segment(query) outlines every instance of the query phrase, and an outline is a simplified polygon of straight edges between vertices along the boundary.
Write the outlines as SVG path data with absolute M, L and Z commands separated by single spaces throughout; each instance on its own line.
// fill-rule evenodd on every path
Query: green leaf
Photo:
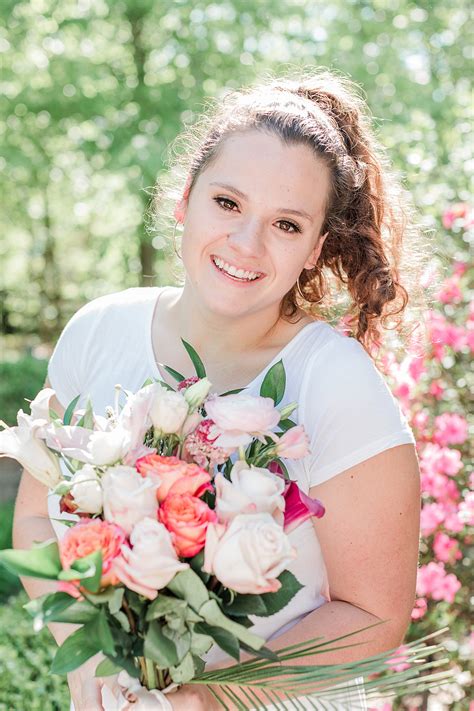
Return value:
M 53 616 L 48 619 L 48 622 L 59 622 L 77 624 L 86 624 L 97 615 L 97 610 L 91 604 L 86 601 L 80 601 L 73 599 L 73 604 L 64 610 L 56 612 Z
M 238 394 L 246 389 L 244 388 L 239 388 L 231 390 L 225 392 L 220 395 L 221 397 L 234 394 Z
M 93 415 L 92 400 L 88 396 L 86 407 L 84 414 L 80 419 L 77 424 L 77 426 L 83 427 L 87 429 L 93 429 L 94 419 Z
M 249 647 L 245 644 L 241 642 L 241 649 L 249 653 L 258 658 L 270 660 L 276 662 L 280 661 L 278 655 L 269 648 L 265 647 L 261 647 L 259 650 L 255 650 Z
M 240 651 L 239 641 L 235 635 L 219 626 L 214 626 L 204 623 L 199 623 L 194 627 L 199 633 L 210 636 L 218 646 L 231 656 L 238 661 L 240 660 Z
M 149 385 L 153 384 L 154 380 L 150 377 L 145 380 L 140 389 L 142 389 L 148 386 Z
M 195 369 L 196 374 L 198 378 L 202 378 L 206 377 L 206 371 L 203 363 L 199 356 L 193 347 L 183 339 L 181 339 L 182 342 L 192 362 Z
M 115 645 L 104 607 L 100 612 L 95 626 L 95 632 L 102 651 L 107 655 L 114 655 L 115 651 Z
M 124 593 L 125 592 L 124 588 L 110 586 L 103 591 L 95 594 L 91 593 L 88 594 L 88 599 L 95 604 L 107 604 L 111 614 L 114 614 L 121 609 Z
M 68 570 L 64 570 L 59 573 L 58 579 L 67 581 L 76 580 L 80 580 L 83 587 L 93 593 L 97 592 L 100 587 L 100 582 L 102 574 L 102 553 L 100 549 L 82 558 L 76 559 Z
M 184 600 L 200 615 L 200 608 L 205 602 L 209 600 L 209 594 L 207 588 L 196 573 L 190 568 L 189 568 L 178 573 L 166 587 L 178 597 Z
M 125 613 L 120 610 L 111 614 L 118 621 L 122 628 L 126 633 L 130 632 L 130 623 Z
M 279 425 L 278 425 L 281 429 L 284 432 L 296 426 L 296 423 L 292 420 L 288 418 L 280 420 Z
M 248 595 L 238 594 L 232 603 L 224 606 L 224 613 L 234 616 L 261 615 L 265 615 L 267 613 L 267 609 L 260 595 Z
M 200 607 L 199 613 L 209 625 L 220 627 L 234 635 L 241 641 L 254 649 L 260 649 L 265 643 L 264 639 L 256 635 L 238 623 L 226 617 L 221 610 L 218 604 L 215 600 L 210 600 Z
M 74 409 L 76 406 L 80 398 L 80 395 L 79 395 L 71 401 L 67 407 L 67 408 L 64 414 L 63 423 L 66 426 L 70 425 L 73 413 L 74 413 Z
M 20 575 L 45 579 L 50 579 L 57 580 L 62 568 L 59 556 L 58 546 L 57 542 L 50 542 L 35 547 L 29 550 L 19 550 L 9 549 L 0 551 L 0 561 L 12 572 Z
M 57 593 L 48 594 L 39 598 L 35 598 L 24 605 L 24 607 L 31 616 L 39 623 L 43 626 L 56 619 L 56 616 L 71 606 L 76 602 L 75 598 L 64 592 L 55 592 Z
M 96 620 L 95 618 L 69 636 L 57 651 L 52 663 L 51 672 L 54 674 L 65 674 L 77 668 L 101 650 L 99 641 L 94 631 Z
M 163 365 L 164 370 L 172 377 L 178 382 L 185 380 L 185 378 L 182 374 L 170 367 L 165 365 Z
M 282 399 L 284 395 L 286 384 L 286 376 L 282 360 L 280 360 L 272 366 L 266 374 L 260 389 L 260 395 L 263 397 L 269 397 L 273 399 L 276 407 Z
M 152 621 L 149 626 L 145 639 L 144 646 L 144 655 L 156 662 L 159 667 L 166 668 L 179 664 L 179 660 L 175 644 L 169 638 L 164 635 L 161 623 L 157 621 Z
M 260 615 L 263 616 L 267 616 L 272 615 L 284 608 L 291 600 L 298 591 L 304 587 L 289 570 L 284 570 L 278 578 L 281 583 L 281 587 L 276 593 L 265 593 L 260 596 L 266 608 L 267 612 Z
M 181 661 L 189 651 L 191 646 L 191 634 L 186 627 L 182 630 L 176 630 L 171 628 L 169 624 L 165 624 L 162 629 L 165 636 L 175 644 L 178 658 Z
M 195 674 L 195 668 L 193 658 L 191 654 L 187 653 L 179 665 L 170 668 L 170 673 L 172 680 L 176 683 L 184 684 L 194 678 Z
M 203 550 L 188 561 L 191 567 L 194 571 L 200 578 L 206 585 L 210 578 L 210 574 L 203 571 L 202 567 L 204 563 L 204 552 Z
M 95 671 L 95 677 L 103 677 L 112 675 L 120 672 L 122 667 L 115 662 L 110 657 L 106 657 L 105 659 L 100 662 Z

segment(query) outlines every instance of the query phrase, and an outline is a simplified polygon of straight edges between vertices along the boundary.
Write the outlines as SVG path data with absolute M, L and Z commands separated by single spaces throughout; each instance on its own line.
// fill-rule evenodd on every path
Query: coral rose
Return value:
M 204 492 L 212 488 L 210 484 L 211 478 L 210 474 L 196 464 L 191 464 L 173 456 L 168 457 L 157 455 L 150 455 L 139 459 L 136 463 L 136 468 L 143 476 L 147 476 L 160 483 L 156 493 L 157 500 L 161 503 L 169 494 L 186 493 L 198 497 L 202 496 Z
M 102 568 L 101 587 L 118 584 L 119 580 L 112 570 L 113 561 L 120 553 L 122 544 L 126 541 L 126 533 L 118 525 L 97 519 L 91 520 L 82 521 L 70 528 L 59 542 L 59 551 L 61 563 L 64 570 L 68 570 L 74 561 L 85 557 L 98 550 L 102 551 Z
M 210 522 L 217 522 L 217 514 L 198 498 L 189 494 L 169 494 L 160 507 L 158 513 L 159 520 L 165 525 L 172 535 L 174 545 L 178 554 L 183 557 L 192 557 L 201 551 L 205 544 L 207 528 Z

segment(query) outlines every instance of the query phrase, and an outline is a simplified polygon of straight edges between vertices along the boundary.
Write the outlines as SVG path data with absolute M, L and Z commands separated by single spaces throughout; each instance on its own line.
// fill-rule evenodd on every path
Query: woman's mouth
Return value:
M 234 281 L 244 283 L 251 283 L 259 280 L 265 276 L 263 273 L 235 267 L 219 257 L 215 255 L 211 255 L 211 260 L 217 270 Z

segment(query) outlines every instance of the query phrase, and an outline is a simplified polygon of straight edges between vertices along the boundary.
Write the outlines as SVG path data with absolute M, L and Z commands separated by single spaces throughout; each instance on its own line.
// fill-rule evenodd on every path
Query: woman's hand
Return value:
M 216 700 L 207 687 L 195 684 L 197 685 L 183 685 L 175 692 L 165 695 L 172 705 L 174 711 L 219 711 L 222 707 Z
M 95 670 L 98 664 L 102 660 L 102 655 L 96 655 L 80 667 L 67 675 L 68 683 L 71 695 L 71 699 L 74 705 L 74 711 L 103 711 L 101 699 L 101 688 L 105 684 L 111 688 L 114 694 L 118 694 L 119 688 L 116 675 L 102 678 L 95 677 Z

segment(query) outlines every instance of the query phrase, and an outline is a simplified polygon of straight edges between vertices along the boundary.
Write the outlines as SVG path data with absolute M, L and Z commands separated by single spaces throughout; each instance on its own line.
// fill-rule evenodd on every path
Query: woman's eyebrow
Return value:
M 247 201 L 248 196 L 237 188 L 229 184 L 225 183 L 215 182 L 211 182 L 210 185 L 220 187 L 233 193 L 242 199 Z M 313 219 L 307 212 L 300 210 L 288 208 L 277 208 L 277 212 L 292 214 L 300 216 L 312 222 L 313 222 Z

